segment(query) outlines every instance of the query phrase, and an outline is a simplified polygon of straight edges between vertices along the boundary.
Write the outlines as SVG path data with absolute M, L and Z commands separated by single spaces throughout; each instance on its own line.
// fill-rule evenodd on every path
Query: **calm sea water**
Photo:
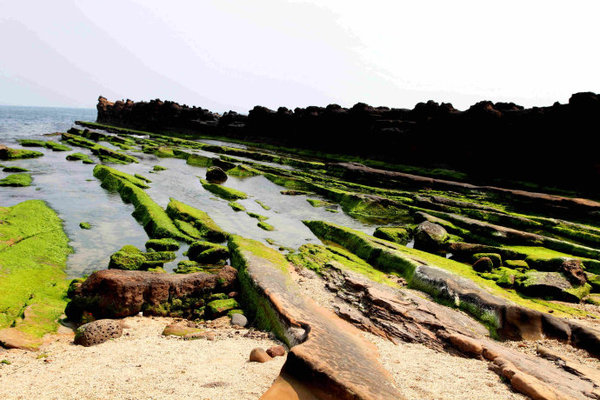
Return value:
M 95 109 L 65 108 L 33 107 L 7 106 L 0 106 L 0 141 L 6 144 L 11 143 L 15 143 L 17 139 L 29 138 L 33 136 L 40 135 L 47 133 L 65 131 L 70 128 L 75 120 L 95 121 L 97 113 Z
M 100 162 L 88 149 L 76 148 L 67 152 L 56 152 L 43 148 L 34 148 L 44 153 L 43 157 L 25 160 L 1 161 L 5 165 L 19 166 L 29 169 L 33 179 L 33 186 L 21 188 L 0 188 L 0 206 L 10 206 L 29 199 L 43 199 L 60 215 L 74 251 L 67 261 L 67 270 L 70 276 L 79 276 L 108 267 L 109 256 L 127 243 L 143 249 L 148 237 L 144 230 L 131 215 L 134 206 L 123 202 L 118 194 L 105 191 L 93 176 L 94 166 L 66 160 L 66 155 L 73 152 L 87 153 L 96 162 Z M 301 220 L 326 220 L 372 234 L 375 225 L 355 220 L 342 212 L 334 213 L 310 206 L 305 196 L 286 196 L 279 194 L 283 188 L 274 184 L 261 175 L 243 179 L 230 177 L 225 185 L 246 192 L 250 198 L 238 201 L 248 210 L 268 217 L 268 223 L 276 228 L 268 233 L 257 226 L 258 221 L 242 212 L 235 213 L 224 199 L 219 199 L 202 188 L 197 177 L 205 177 L 206 169 L 187 165 L 184 159 L 158 158 L 154 155 L 133 151 L 129 153 L 139 158 L 139 163 L 112 166 L 129 174 L 140 173 L 153 181 L 147 192 L 160 206 L 167 207 L 170 196 L 207 212 L 226 231 L 264 242 L 269 238 L 276 242 L 275 247 L 282 246 L 296 248 L 305 243 L 320 242 Z M 60 136 L 43 136 L 48 133 L 68 130 L 75 120 L 96 120 L 96 110 L 53 108 L 0 107 L 0 143 L 19 148 L 18 139 L 59 140 Z M 157 174 L 150 171 L 157 163 L 168 169 Z M 82 230 L 78 223 L 86 221 L 92 224 L 92 230 Z M 260 200 L 272 208 L 266 211 L 254 200 Z M 168 271 L 176 266 L 176 261 L 164 266 Z M 218 157 L 218 154 L 196 151 L 210 157 Z M 102 142 L 103 146 L 114 148 L 110 143 Z M 0 179 L 8 174 L 0 170 Z M 183 245 L 177 260 L 187 247 Z

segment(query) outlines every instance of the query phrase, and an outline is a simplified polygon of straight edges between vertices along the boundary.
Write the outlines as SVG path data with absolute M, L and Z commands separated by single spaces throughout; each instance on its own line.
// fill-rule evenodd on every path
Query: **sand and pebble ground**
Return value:
M 61 399 L 208 399 L 212 400 L 257 399 L 269 387 L 278 374 L 286 357 L 277 357 L 263 364 L 248 361 L 249 352 L 256 347 L 267 348 L 281 343 L 262 333 L 246 329 L 224 328 L 213 329 L 214 339 L 183 340 L 179 338 L 162 336 L 162 330 L 175 319 L 137 316 L 125 319 L 125 329 L 122 337 L 91 347 L 74 346 L 72 332 L 64 328 L 37 352 L 29 352 L 21 350 L 0 350 L 0 359 L 11 363 L 0 363 L 0 399 Z

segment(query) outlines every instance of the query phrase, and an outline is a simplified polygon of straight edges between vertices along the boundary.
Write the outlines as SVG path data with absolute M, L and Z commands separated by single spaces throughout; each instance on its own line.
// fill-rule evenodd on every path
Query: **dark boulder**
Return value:
M 209 167 L 206 174 L 206 178 L 208 182 L 213 183 L 217 183 L 219 184 L 225 182 L 228 178 L 226 173 L 220 167 L 214 166 L 213 167 Z

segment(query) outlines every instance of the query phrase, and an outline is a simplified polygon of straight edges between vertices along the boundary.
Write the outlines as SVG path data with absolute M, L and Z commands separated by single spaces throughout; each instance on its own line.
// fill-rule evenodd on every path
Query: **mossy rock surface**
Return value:
M 210 183 L 204 179 L 200 179 L 201 185 L 202 183 L 203 188 L 220 197 L 227 200 L 232 200 L 245 199 L 248 197 L 245 193 L 235 189 L 223 186 L 218 184 Z
M 579 287 L 575 287 L 569 282 L 565 276 L 558 272 L 534 271 L 532 270 L 525 272 L 523 280 L 519 284 L 519 291 L 529 296 L 548 299 L 553 299 L 578 303 L 584 297 L 588 295 L 591 289 L 590 285 L 586 284 Z
M 204 156 L 196 154 L 190 154 L 187 158 L 187 159 L 186 163 L 189 165 L 199 167 L 207 168 L 211 166 L 212 166 L 212 159 L 209 157 Z
M 81 230 L 82 229 L 88 230 L 91 229 L 91 224 L 88 222 L 80 222 L 79 226 L 80 226 Z
M 373 235 L 375 237 L 394 242 L 402 245 L 406 245 L 410 239 L 410 233 L 408 229 L 404 227 L 378 227 L 375 231 Z
M 153 165 L 153 171 L 157 172 L 167 170 L 167 168 L 159 165 L 155 165 L 154 167 Z
M 75 153 L 69 154 L 66 156 L 66 160 L 71 161 L 81 161 L 85 164 L 94 164 L 94 161 L 86 154 L 85 154 L 77 152 Z
M 216 244 L 204 241 L 200 241 L 192 243 L 187 253 L 189 259 L 200 263 L 209 264 L 223 264 L 229 257 L 229 252 L 226 246 Z
M 151 239 L 146 242 L 145 246 L 147 250 L 164 251 L 174 251 L 179 249 L 180 245 L 178 241 L 174 239 L 170 238 L 165 238 L 161 239 Z
M 202 237 L 212 242 L 220 243 L 225 241 L 228 237 L 228 233 L 224 231 L 209 217 L 207 213 L 171 198 L 166 210 L 167 213 L 171 218 L 180 220 L 191 225 L 200 235 Z M 196 237 L 198 240 L 200 237 Z
M 212 317 L 216 317 L 220 316 L 225 315 L 230 311 L 235 309 L 239 309 L 240 307 L 239 303 L 235 299 L 229 298 L 231 299 L 227 299 L 213 300 L 207 304 L 207 309 Z
M 237 212 L 246 211 L 246 208 L 242 205 L 234 201 L 230 202 L 228 204 L 233 210 Z
M 492 262 L 493 266 L 493 268 L 498 268 L 502 266 L 502 259 L 500 255 L 496 253 L 474 253 L 472 257 L 472 261 L 475 262 L 480 259 L 485 257 L 489 258 Z
M 30 174 L 24 173 L 13 174 L 9 175 L 2 179 L 0 179 L 0 187 L 25 187 L 30 186 L 32 182 L 32 178 Z
M 12 160 L 33 158 L 40 157 L 44 155 L 43 153 L 36 151 L 29 150 L 25 149 L 17 149 L 11 148 L 1 145 L 0 146 L 0 160 Z
M 505 260 L 504 263 L 505 266 L 514 269 L 520 268 L 523 269 L 528 269 L 529 267 L 526 261 L 524 260 Z
M 261 222 L 258 222 L 257 226 L 266 231 L 272 231 L 276 229 L 271 225 L 263 221 L 259 221 Z
M 240 178 L 253 177 L 251 176 L 261 175 L 260 171 L 257 170 L 249 166 L 243 164 L 239 164 L 241 165 L 238 165 L 233 168 L 227 170 L 226 172 L 228 175 Z
M 55 331 L 57 327 L 56 321 L 64 311 L 66 304 L 66 294 L 69 282 L 65 273 L 67 257 L 73 251 L 68 243 L 69 239 L 63 230 L 63 223 L 56 213 L 41 200 L 28 200 L 10 207 L 0 207 L 0 332 L 6 329 L 23 337 L 34 348 L 41 343 L 44 335 Z
M 252 218 L 258 219 L 259 221 L 263 221 L 268 219 L 268 217 L 255 213 L 251 212 L 247 212 L 247 215 Z

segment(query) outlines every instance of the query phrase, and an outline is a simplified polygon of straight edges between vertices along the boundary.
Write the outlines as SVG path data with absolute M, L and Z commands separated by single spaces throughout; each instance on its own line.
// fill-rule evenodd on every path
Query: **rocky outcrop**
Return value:
M 582 399 L 597 398 L 599 381 L 593 379 L 599 374 L 572 361 L 566 369 L 564 362 L 558 361 L 554 364 L 538 357 L 527 355 L 504 346 L 488 337 L 487 329 L 461 312 L 433 302 L 411 292 L 376 283 L 354 272 L 337 267 L 331 263 L 322 271 L 329 289 L 338 293 L 333 307 L 337 314 L 361 329 L 394 341 L 420 343 L 439 351 L 458 352 L 465 356 L 488 360 L 491 369 L 504 378 L 515 390 L 535 399 Z
M 155 131 L 177 128 L 182 131 L 233 137 L 252 141 L 273 143 L 290 147 L 304 147 L 326 152 L 367 156 L 375 155 L 390 162 L 431 166 L 445 166 L 468 172 L 473 179 L 501 178 L 549 183 L 597 193 L 598 189 L 588 184 L 598 179 L 600 168 L 592 146 L 586 145 L 600 126 L 600 96 L 593 93 L 578 93 L 572 95 L 567 104 L 556 103 L 549 107 L 534 107 L 529 109 L 510 103 L 479 102 L 465 111 L 456 110 L 451 104 L 430 102 L 417 104 L 412 110 L 370 106 L 361 102 L 348 109 L 334 104 L 324 107 L 309 107 L 290 110 L 284 107 L 274 110 L 259 106 L 254 107 L 247 116 L 232 112 L 220 116 L 207 110 L 166 101 L 134 102 L 130 100 L 111 102 L 100 96 L 98 103 L 98 122 Z M 556 139 L 563 137 L 564 132 L 572 132 L 568 141 Z M 504 160 L 510 154 L 510 162 L 490 162 L 490 160 Z M 484 133 L 487 140 L 480 139 Z
M 143 271 L 103 270 L 94 273 L 70 293 L 71 300 L 65 311 L 70 320 L 79 321 L 84 313 L 89 313 L 95 318 L 118 318 L 135 315 L 142 311 L 146 314 L 184 316 L 188 313 L 203 306 L 207 297 L 213 292 L 228 292 L 234 290 L 236 285 L 237 271 L 229 266 L 224 266 L 215 274 L 200 272 L 188 274 L 163 274 Z
M 323 309 L 304 296 L 288 274 L 289 264 L 280 253 L 255 241 L 233 236 L 229 244 L 234 266 L 238 268 L 242 296 L 248 300 L 247 305 L 257 325 L 271 330 L 291 348 L 279 377 L 272 386 L 261 398 L 265 400 L 308 399 L 372 400 L 403 399 L 392 383 L 392 378 L 378 361 L 376 348 L 361 337 L 358 330 L 332 313 Z

